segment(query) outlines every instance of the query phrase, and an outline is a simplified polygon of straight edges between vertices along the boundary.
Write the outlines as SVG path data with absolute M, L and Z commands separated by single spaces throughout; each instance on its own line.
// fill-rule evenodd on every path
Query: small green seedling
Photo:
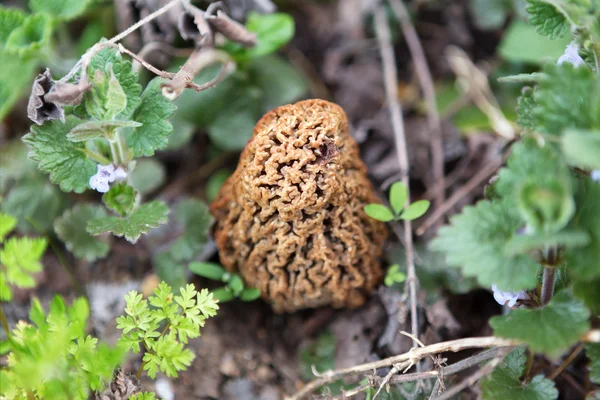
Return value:
M 391 208 L 381 204 L 373 203 L 366 205 L 364 209 L 368 216 L 379 221 L 386 222 L 404 220 L 412 221 L 418 218 L 425 214 L 431 203 L 427 200 L 420 200 L 410 204 L 406 208 L 405 206 L 408 196 L 408 188 L 401 182 L 395 182 L 391 187 L 389 195 L 389 201 Z
M 221 302 L 229 301 L 238 298 L 246 302 L 254 301 L 260 297 L 260 289 L 245 287 L 243 280 L 239 274 L 231 273 L 227 272 L 221 265 L 215 263 L 205 262 L 191 262 L 188 268 L 195 274 L 209 279 L 226 283 L 226 285 L 213 291 L 213 296 Z
M 384 282 L 387 287 L 391 287 L 395 284 L 404 282 L 406 279 L 406 274 L 398 269 L 401 267 L 397 264 L 393 264 L 393 265 L 389 267 Z

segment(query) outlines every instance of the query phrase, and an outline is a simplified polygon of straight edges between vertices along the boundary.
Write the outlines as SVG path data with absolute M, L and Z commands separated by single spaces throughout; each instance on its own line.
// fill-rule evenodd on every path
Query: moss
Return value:
M 358 145 L 349 134 L 347 117 L 339 106 L 322 100 L 308 100 L 274 109 L 257 122 L 252 137 L 242 153 L 235 173 L 225 182 L 210 209 L 217 220 L 214 233 L 222 264 L 230 271 L 238 271 L 249 286 L 259 288 L 263 298 L 271 303 L 276 312 L 285 312 L 330 304 L 335 307 L 357 307 L 363 303 L 367 295 L 376 288 L 382 277 L 380 262 L 383 242 L 387 236 L 385 225 L 368 217 L 363 210 L 364 205 L 378 201 L 359 155 Z

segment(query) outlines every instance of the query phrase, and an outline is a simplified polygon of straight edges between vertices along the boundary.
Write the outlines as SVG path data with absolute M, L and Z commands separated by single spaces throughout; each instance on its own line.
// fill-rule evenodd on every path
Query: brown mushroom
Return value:
M 257 287 L 276 312 L 289 312 L 299 309 L 330 304 L 335 307 L 359 307 L 379 283 L 382 276 L 380 258 L 387 231 L 384 224 L 368 217 L 362 208 L 368 203 L 379 202 L 368 179 L 365 164 L 360 160 L 358 146 L 348 132 L 348 121 L 344 112 L 338 105 L 322 100 L 307 100 L 274 109 L 259 120 L 251 138 L 241 155 L 237 170 L 224 184 L 211 207 L 216 223 L 214 234 L 222 264 L 230 271 L 238 271 L 249 287 Z

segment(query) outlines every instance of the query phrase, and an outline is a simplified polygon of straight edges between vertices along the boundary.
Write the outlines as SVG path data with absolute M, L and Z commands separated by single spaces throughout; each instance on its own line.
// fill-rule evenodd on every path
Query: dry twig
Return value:
M 313 391 L 326 384 L 346 376 L 351 376 L 410 361 L 414 363 L 423 358 L 430 355 L 442 353 L 450 351 L 455 352 L 472 348 L 483 348 L 509 346 L 513 346 L 519 343 L 514 341 L 502 338 L 494 337 L 481 337 L 477 338 L 467 338 L 444 342 L 418 348 L 413 348 L 408 352 L 381 360 L 367 363 L 348 368 L 320 373 L 316 379 L 306 385 L 298 392 L 286 398 L 288 400 L 299 400 L 308 397 Z M 395 382 L 394 377 L 390 381 Z
M 437 108 L 435 92 L 432 76 L 425 55 L 423 48 L 416 31 L 405 6 L 403 0 L 388 0 L 396 16 L 399 21 L 416 69 L 418 79 L 424 96 L 427 109 L 427 118 L 429 127 L 432 162 L 433 178 L 434 204 L 435 208 L 440 207 L 444 202 L 445 193 L 444 174 L 444 162 L 441 119 Z
M 388 23 L 383 6 L 379 5 L 375 10 L 375 24 L 377 37 L 382 60 L 385 87 L 387 100 L 391 115 L 392 125 L 394 130 L 396 150 L 400 166 L 401 180 L 409 189 L 409 164 L 402 112 L 398 99 L 398 84 L 396 74 L 397 69 Z M 404 240 L 406 248 L 407 270 L 407 284 L 409 288 L 411 319 L 411 332 L 416 339 L 419 335 L 419 331 L 417 308 L 417 287 L 418 281 L 415 271 L 411 221 L 404 220 Z M 407 205 L 411 196 L 407 195 Z M 413 346 L 417 346 L 417 342 L 413 340 Z

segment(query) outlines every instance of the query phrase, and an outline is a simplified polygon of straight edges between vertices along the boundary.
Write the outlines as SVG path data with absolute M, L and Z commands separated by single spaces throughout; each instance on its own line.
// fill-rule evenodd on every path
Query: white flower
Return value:
M 104 193 L 108 192 L 109 188 L 109 184 L 117 180 L 122 180 L 126 179 L 127 175 L 126 171 L 121 167 L 115 168 L 114 164 L 109 164 L 105 166 L 98 164 L 97 167 L 97 173 L 90 178 L 89 183 L 90 187 L 95 190 L 99 192 Z
M 593 181 L 600 182 L 600 170 L 593 170 L 591 173 L 591 178 Z
M 557 62 L 557 65 L 561 65 L 565 62 L 570 63 L 576 67 L 580 66 L 580 65 L 584 64 L 584 60 L 579 56 L 578 51 L 578 47 L 575 43 L 570 43 L 567 47 L 564 53 L 560 57 Z
M 508 305 L 508 307 L 512 307 L 516 305 L 517 300 L 523 300 L 528 298 L 527 294 L 523 291 L 517 292 L 504 292 L 499 290 L 495 284 L 493 284 L 492 287 L 494 298 L 500 305 Z

